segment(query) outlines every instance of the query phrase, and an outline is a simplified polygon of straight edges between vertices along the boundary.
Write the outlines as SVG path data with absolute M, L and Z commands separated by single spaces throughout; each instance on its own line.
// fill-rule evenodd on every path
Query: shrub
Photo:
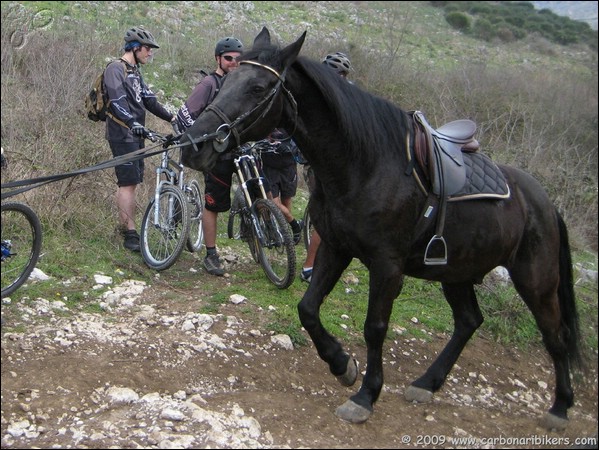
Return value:
M 470 18 L 465 14 L 461 12 L 452 12 L 445 16 L 446 20 L 452 27 L 461 31 L 467 31 L 470 27 Z

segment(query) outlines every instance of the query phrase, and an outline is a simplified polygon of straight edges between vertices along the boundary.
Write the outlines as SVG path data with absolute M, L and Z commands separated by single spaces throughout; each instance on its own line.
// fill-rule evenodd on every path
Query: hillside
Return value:
M 8 26 L 18 29 L 29 28 L 28 34 L 36 33 L 36 27 L 45 30 L 52 27 L 85 29 L 84 38 L 108 46 L 117 55 L 124 28 L 141 24 L 152 30 L 164 45 L 156 59 L 161 68 L 155 69 L 161 76 L 173 71 L 176 88 L 173 92 L 181 102 L 187 94 L 194 69 L 212 66 L 209 48 L 223 35 L 235 35 L 249 44 L 256 32 L 266 25 L 281 42 L 289 42 L 307 29 L 309 38 L 304 51 L 309 56 L 320 59 L 326 51 L 340 50 L 351 55 L 359 68 L 361 62 L 372 63 L 379 57 L 385 57 L 384 66 L 409 67 L 419 70 L 450 70 L 469 62 L 483 62 L 491 67 L 518 66 L 548 70 L 571 69 L 596 72 L 597 54 L 583 48 L 553 47 L 534 40 L 505 44 L 488 43 L 467 36 L 453 29 L 445 20 L 442 9 L 433 7 L 430 2 L 324 2 L 103 2 L 101 8 L 94 2 L 27 2 L 3 4 L 3 21 L 7 22 L 5 12 L 10 10 Z M 180 75 L 187 83 L 177 84 Z M 365 88 L 372 87 L 365 77 Z M 167 85 L 164 92 L 171 94 Z
M 597 30 L 598 28 L 598 16 L 597 1 L 532 1 L 532 2 L 536 9 L 549 9 L 559 15 L 565 16 L 571 19 L 588 23 L 592 29 Z

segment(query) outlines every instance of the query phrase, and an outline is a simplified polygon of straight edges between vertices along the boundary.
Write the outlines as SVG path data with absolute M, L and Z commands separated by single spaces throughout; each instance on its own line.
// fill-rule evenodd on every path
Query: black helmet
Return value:
M 324 58 L 322 62 L 327 65 L 334 69 L 338 73 L 343 73 L 348 74 L 351 70 L 351 63 L 349 59 L 345 53 L 337 52 L 333 54 L 329 54 Z
M 142 45 L 146 45 L 153 48 L 159 48 L 159 46 L 156 42 L 155 39 L 151 33 L 140 26 L 141 27 L 135 27 L 126 31 L 124 39 L 126 43 L 131 42 L 137 41 Z
M 243 45 L 239 39 L 232 37 L 227 37 L 222 39 L 216 44 L 215 51 L 215 56 L 220 56 L 224 53 L 229 52 L 243 52 Z

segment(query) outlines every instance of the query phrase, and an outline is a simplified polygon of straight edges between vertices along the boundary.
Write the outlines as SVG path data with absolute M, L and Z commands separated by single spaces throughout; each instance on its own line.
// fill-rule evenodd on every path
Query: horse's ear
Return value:
M 293 63 L 297 57 L 302 47 L 306 37 L 306 30 L 294 43 L 293 43 L 281 50 L 281 58 L 283 67 L 287 67 Z
M 253 46 L 256 47 L 263 47 L 270 46 L 271 40 L 271 38 L 269 30 L 265 27 L 263 27 L 259 34 L 255 37 Z

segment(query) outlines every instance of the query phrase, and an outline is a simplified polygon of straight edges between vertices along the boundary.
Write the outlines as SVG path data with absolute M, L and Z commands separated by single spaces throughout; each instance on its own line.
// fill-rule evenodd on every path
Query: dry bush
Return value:
M 59 34 L 48 31 L 29 35 L 25 46 L 18 48 L 11 46 L 9 34 L 2 34 L 2 144 L 9 160 L 9 168 L 3 172 L 2 182 L 30 179 L 43 176 L 66 173 L 91 166 L 111 158 L 110 150 L 104 136 L 105 124 L 89 122 L 84 113 L 84 96 L 90 88 L 91 83 L 105 64 L 104 55 L 115 54 L 115 47 L 81 39 L 81 33 L 65 31 Z M 66 229 L 87 236 L 105 235 L 112 232 L 116 218 L 113 198 L 116 185 L 113 169 L 106 169 L 52 183 L 30 190 L 16 198 L 25 201 L 35 208 L 49 230 Z

